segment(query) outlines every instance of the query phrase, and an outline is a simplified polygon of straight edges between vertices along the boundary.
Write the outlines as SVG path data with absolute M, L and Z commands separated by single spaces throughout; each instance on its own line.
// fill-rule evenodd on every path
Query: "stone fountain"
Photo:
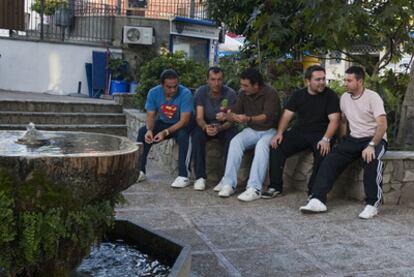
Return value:
M 37 172 L 42 172 L 56 185 L 69 187 L 77 199 L 86 204 L 98 200 L 110 199 L 116 194 L 124 190 L 135 183 L 139 169 L 139 159 L 141 155 L 142 147 L 126 138 L 113 135 L 81 132 L 47 131 L 38 131 L 31 122 L 26 131 L 0 131 L 0 168 L 7 169 L 17 180 L 24 181 L 29 179 Z M 117 240 L 121 239 L 131 243 L 135 246 L 163 262 L 172 268 L 169 276 L 188 276 L 190 270 L 191 260 L 190 248 L 142 226 L 125 221 L 116 221 L 114 229 L 108 232 L 107 236 L 109 240 Z
M 32 175 L 36 171 L 44 172 L 56 184 L 68 184 L 78 197 L 87 203 L 95 199 L 105 199 L 131 186 L 137 178 L 139 153 L 140 147 L 126 138 L 113 135 L 81 132 L 45 131 L 39 131 L 35 129 L 34 124 L 30 123 L 26 131 L 0 131 L 0 167 L 11 169 L 17 178 L 24 180 Z

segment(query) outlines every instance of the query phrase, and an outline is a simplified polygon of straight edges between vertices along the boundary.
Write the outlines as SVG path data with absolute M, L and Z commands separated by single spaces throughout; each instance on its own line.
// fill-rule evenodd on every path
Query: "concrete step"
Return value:
M 114 103 L 104 103 L 106 104 L 99 103 L 61 102 L 63 101 L 57 102 L 33 101 L 33 100 L 28 101 L 16 100 L 2 100 L 0 103 L 0 111 L 10 111 L 33 112 L 50 112 L 73 113 L 122 113 L 122 106 Z
M 94 124 L 114 124 L 118 125 L 126 123 L 125 115 L 121 113 L 67 113 L 45 112 L 36 112 L 2 111 L 0 114 L 0 124 L 27 124 L 31 122 L 38 124 L 56 124 L 71 125 Z
M 102 124 L 98 125 L 92 124 L 88 125 L 84 124 L 78 125 L 64 125 L 38 124 L 35 128 L 40 130 L 55 131 L 76 131 L 91 132 L 111 134 L 116 135 L 123 136 L 127 136 L 127 126 L 122 124 L 118 125 L 104 125 Z M 26 124 L 0 124 L 0 130 L 26 130 Z

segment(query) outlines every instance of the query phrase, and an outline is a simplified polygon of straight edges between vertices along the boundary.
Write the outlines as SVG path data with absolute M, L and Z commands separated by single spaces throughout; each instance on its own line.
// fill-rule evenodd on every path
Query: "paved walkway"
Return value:
M 214 184 L 210 184 L 205 192 L 194 191 L 191 186 L 183 189 L 173 189 L 168 186 L 175 179 L 158 170 L 150 170 L 146 181 L 131 187 L 124 193 L 130 204 L 117 208 L 117 217 L 144 224 L 192 246 L 192 276 L 414 276 L 414 208 L 397 206 L 383 206 L 380 215 L 373 220 L 365 221 L 356 217 L 363 208 L 363 203 L 338 199 L 328 202 L 329 211 L 325 214 L 311 215 L 299 214 L 298 207 L 304 203 L 306 196 L 301 193 L 288 193 L 281 197 L 269 200 L 259 200 L 248 203 L 243 203 L 237 200 L 236 196 L 226 199 L 220 199 L 212 189 Z

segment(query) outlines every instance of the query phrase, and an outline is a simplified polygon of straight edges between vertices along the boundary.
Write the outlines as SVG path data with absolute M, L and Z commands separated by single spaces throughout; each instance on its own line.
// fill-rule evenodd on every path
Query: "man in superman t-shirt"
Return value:
M 147 112 L 146 125 L 138 130 L 138 142 L 144 143 L 144 149 L 141 164 L 141 170 L 139 175 L 138 182 L 143 181 L 146 177 L 146 166 L 147 158 L 150 148 L 154 143 L 158 143 L 166 139 L 174 138 L 177 142 L 179 146 L 179 155 L 178 159 L 179 171 L 179 175 L 171 185 L 173 187 L 180 188 L 189 185 L 189 168 L 191 149 L 190 150 L 189 136 L 191 129 L 192 116 L 194 112 L 193 100 L 191 91 L 182 85 L 179 85 L 177 73 L 173 69 L 168 69 L 163 71 L 160 77 L 161 84 L 151 89 L 148 94 L 145 106 Z

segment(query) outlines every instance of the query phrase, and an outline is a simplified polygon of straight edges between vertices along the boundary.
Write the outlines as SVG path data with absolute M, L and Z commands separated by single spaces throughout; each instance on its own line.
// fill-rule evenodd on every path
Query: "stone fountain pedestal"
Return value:
M 141 148 L 127 138 L 105 134 L 77 132 L 42 132 L 45 138 L 50 140 L 50 144 L 36 148 L 24 145 L 15 144 L 16 139 L 23 135 L 24 131 L 0 131 L 0 137 L 3 144 L 0 148 L 0 167 L 8 169 L 12 174 L 20 180 L 26 180 L 32 177 L 35 172 L 44 172 L 54 184 L 68 186 L 81 199 L 86 203 L 98 199 L 105 199 L 124 190 L 135 183 L 139 169 L 139 160 Z M 77 145 L 83 143 L 87 146 Z

